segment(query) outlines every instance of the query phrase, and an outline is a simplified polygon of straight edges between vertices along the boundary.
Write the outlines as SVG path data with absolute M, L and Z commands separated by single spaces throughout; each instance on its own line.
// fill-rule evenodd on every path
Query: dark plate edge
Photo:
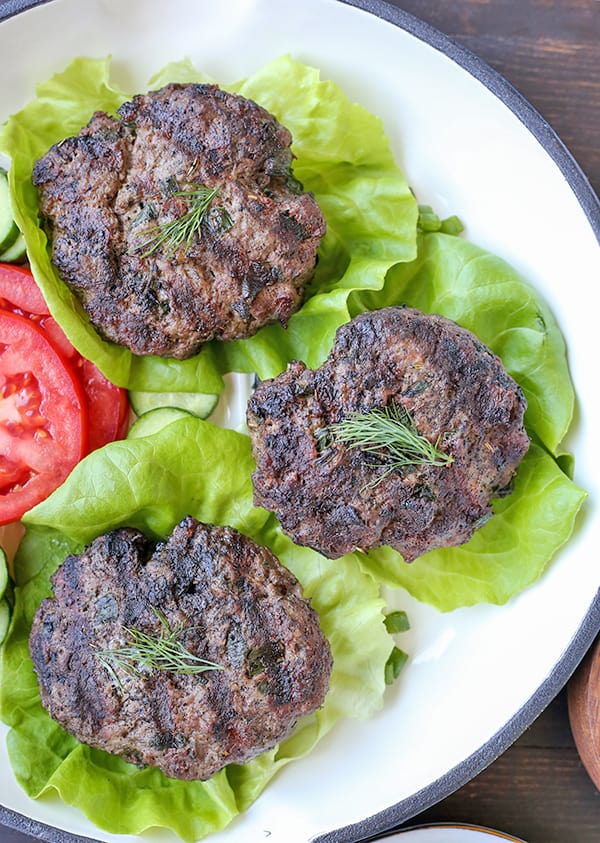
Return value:
M 48 843 L 101 843 L 101 841 L 86 837 L 82 837 L 27 817 L 12 810 L 0 805 L 0 837 L 3 826 Z
M 399 826 L 449 795 L 472 779 L 507 749 L 527 728 L 563 688 L 600 630 L 600 591 L 597 592 L 581 625 L 550 675 L 512 719 L 486 743 L 465 760 L 430 785 L 395 805 L 360 822 L 314 837 L 312 843 L 353 843 L 374 840 L 377 836 L 399 830 Z M 374 15 L 404 30 L 443 53 L 481 82 L 517 116 L 558 166 L 586 215 L 600 244 L 600 201 L 584 172 L 554 130 L 533 106 L 497 71 L 469 50 L 427 23 L 382 0 L 336 0 Z M 49 843 L 100 843 L 91 838 L 79 836 L 32 819 L 0 805 L 0 824 Z M 0 22 L 27 10 L 48 3 L 53 0 L 0 0 Z
M 372 841 L 381 835 L 400 830 L 402 825 L 415 816 L 445 798 L 475 777 L 504 752 L 531 724 L 564 687 L 600 631 L 600 589 L 594 597 L 580 626 L 551 673 L 522 707 L 489 741 L 438 780 L 393 806 L 360 822 L 314 837 L 311 843 L 351 843 Z M 600 202 L 587 177 L 568 149 L 545 119 L 501 74 L 469 50 L 427 23 L 383 0 L 338 0 L 343 3 L 372 14 L 404 30 L 443 53 L 481 82 L 513 112 L 537 140 L 561 171 L 585 214 L 600 245 Z
M 52 1 L 50 0 L 0 0 L 0 22 L 36 6 L 42 5 Z

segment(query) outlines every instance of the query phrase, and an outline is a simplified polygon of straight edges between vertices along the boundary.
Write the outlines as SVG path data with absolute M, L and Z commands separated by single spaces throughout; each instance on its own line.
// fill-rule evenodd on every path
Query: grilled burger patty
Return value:
M 391 307 L 359 315 L 339 329 L 330 356 L 318 370 L 309 370 L 302 362 L 294 362 L 277 378 L 261 383 L 249 401 L 247 419 L 257 467 L 253 475 L 255 504 L 273 511 L 294 542 L 311 547 L 332 559 L 351 551 L 386 545 L 396 548 L 408 562 L 431 549 L 462 544 L 491 514 L 490 498 L 504 493 L 530 443 L 522 424 L 526 403 L 522 392 L 493 353 L 471 333 L 442 316 L 425 314 L 407 307 Z M 391 458 L 366 452 L 329 434 L 330 426 L 346 418 L 381 408 L 408 411 L 418 432 L 453 460 L 449 465 L 410 465 L 390 470 Z
M 43 601 L 35 617 L 30 637 L 30 648 L 44 707 L 60 725 L 82 742 L 118 755 L 135 764 L 158 766 L 167 776 L 188 780 L 208 778 L 226 764 L 245 762 L 286 738 L 298 718 L 317 709 L 325 698 L 332 662 L 329 646 L 319 627 L 318 617 L 304 598 L 296 578 L 267 550 L 230 528 L 206 526 L 187 516 L 164 543 L 154 546 L 136 529 L 119 529 L 98 537 L 81 555 L 70 555 L 52 577 L 54 596 Z M 142 667 L 134 660 L 128 668 L 106 652 L 121 648 L 131 651 L 133 630 L 159 637 L 171 632 L 189 654 L 217 664 L 221 667 L 192 675 Z
M 274 320 L 285 324 L 302 302 L 304 287 L 313 275 L 318 247 L 326 226 L 313 196 L 304 192 L 292 174 L 291 134 L 274 117 L 251 100 L 224 91 L 214 85 L 171 84 L 121 105 L 116 118 L 98 111 L 79 135 L 56 144 L 34 165 L 33 180 L 38 189 L 40 213 L 52 243 L 52 260 L 62 277 L 80 299 L 93 324 L 105 338 L 128 347 L 136 354 L 153 354 L 182 359 L 197 353 L 207 340 L 247 337 Z M 170 236 L 157 243 L 169 224 L 199 207 L 197 191 L 216 190 L 199 227 L 176 248 Z

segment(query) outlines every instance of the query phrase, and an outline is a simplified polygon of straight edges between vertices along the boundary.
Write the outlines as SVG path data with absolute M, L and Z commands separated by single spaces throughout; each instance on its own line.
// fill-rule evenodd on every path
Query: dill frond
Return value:
M 222 666 L 195 655 L 186 648 L 180 639 L 184 631 L 183 624 L 172 631 L 166 618 L 160 610 L 152 607 L 153 611 L 160 622 L 161 628 L 159 635 L 150 634 L 135 628 L 125 627 L 126 631 L 131 640 L 131 644 L 123 647 L 96 650 L 95 654 L 114 679 L 118 668 L 131 675 L 140 676 L 144 671 L 160 670 L 176 674 L 197 674 L 212 670 L 223 670 Z
M 184 215 L 168 222 L 157 225 L 145 231 L 147 238 L 141 242 L 138 248 L 143 251 L 141 257 L 148 257 L 159 248 L 163 248 L 167 254 L 172 255 L 183 247 L 188 251 L 195 235 L 201 233 L 202 224 L 207 220 L 212 222 L 211 228 L 219 233 L 229 229 L 233 225 L 231 217 L 225 208 L 219 206 L 211 209 L 211 204 L 220 192 L 218 187 L 211 189 L 195 183 L 185 183 L 183 189 L 174 191 L 172 195 L 183 199 L 189 204 L 189 209 Z
M 439 449 L 439 440 L 434 444 L 418 432 L 413 418 L 404 406 L 393 403 L 386 408 L 376 408 L 365 413 L 353 413 L 326 429 L 334 441 L 343 443 L 352 449 L 357 448 L 375 458 L 374 467 L 382 467 L 385 471 L 370 485 L 376 485 L 393 470 L 406 466 L 415 465 L 447 466 L 453 462 L 453 457 Z

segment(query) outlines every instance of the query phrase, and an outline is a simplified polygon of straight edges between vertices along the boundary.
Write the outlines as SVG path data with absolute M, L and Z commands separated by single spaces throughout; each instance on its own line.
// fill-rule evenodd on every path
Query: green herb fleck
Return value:
M 464 226 L 457 216 L 453 215 L 443 220 L 434 212 L 431 206 L 427 205 L 419 205 L 419 214 L 417 224 L 418 229 L 425 232 L 440 232 L 451 235 L 458 235 L 464 230 Z
M 389 685 L 393 684 L 400 674 L 408 659 L 408 654 L 397 647 L 394 646 L 387 661 L 384 669 L 385 683 Z
M 450 235 L 458 235 L 464 231 L 464 225 L 457 215 L 452 215 L 441 221 L 440 232 Z
M 247 663 L 249 675 L 253 677 L 282 662 L 285 656 L 285 651 L 281 643 L 277 641 L 273 641 L 254 648 L 247 654 Z
M 156 219 L 157 215 L 157 210 L 154 204 L 149 202 L 140 207 L 140 209 L 134 218 L 131 222 L 131 226 L 132 228 L 142 224 Z
M 405 632 L 410 629 L 410 624 L 406 611 L 393 611 L 386 615 L 384 619 L 384 624 L 388 633 L 393 634 Z

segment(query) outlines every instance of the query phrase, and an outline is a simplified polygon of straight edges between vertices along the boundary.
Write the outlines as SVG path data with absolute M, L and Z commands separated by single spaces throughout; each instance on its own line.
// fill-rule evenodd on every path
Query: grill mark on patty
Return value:
M 316 202 L 291 175 L 291 134 L 271 115 L 251 101 L 209 85 L 172 85 L 122 104 L 117 119 L 97 112 L 79 135 L 56 144 L 34 166 L 33 181 L 38 189 L 40 214 L 52 243 L 52 259 L 62 277 L 77 295 L 101 335 L 140 354 L 154 354 L 182 359 L 197 353 L 212 338 L 225 340 L 251 336 L 263 325 L 278 321 L 284 325 L 301 304 L 306 286 L 313 276 L 318 246 L 325 232 L 325 222 Z M 190 181 L 220 190 L 200 231 L 187 248 L 170 255 L 166 246 L 152 250 L 143 246 L 155 227 L 183 216 L 190 208 L 185 198 L 175 194 Z M 218 207 L 223 207 L 232 219 L 231 229 L 218 224 Z
M 52 577 L 54 596 L 44 600 L 35 616 L 30 637 L 30 652 L 38 679 L 42 702 L 53 718 L 80 741 L 118 755 L 135 764 L 156 766 L 169 776 L 185 779 L 206 779 L 228 763 L 243 763 L 284 740 L 300 717 L 311 713 L 323 703 L 332 665 L 330 648 L 320 629 L 318 617 L 303 596 L 298 582 L 273 554 L 230 528 L 203 525 L 188 516 L 176 527 L 169 538 L 155 546 L 136 530 L 122 528 L 99 537 L 81 554 L 69 556 Z M 161 627 L 154 610 L 162 611 L 171 630 L 181 629 L 180 640 L 189 653 L 219 664 L 223 669 L 188 675 L 146 669 L 136 674 L 115 664 L 111 676 L 95 653 L 129 645 L 128 627 L 159 635 Z

